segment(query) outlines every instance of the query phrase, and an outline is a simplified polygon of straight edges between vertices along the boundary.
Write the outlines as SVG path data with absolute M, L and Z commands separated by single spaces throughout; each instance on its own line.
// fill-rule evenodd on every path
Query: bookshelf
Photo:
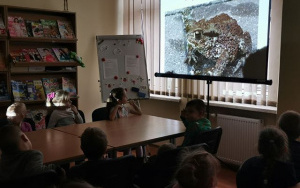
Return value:
M 6 31 L 6 34 L 0 35 L 0 59 L 3 53 L 3 62 L 0 66 L 0 80 L 6 84 L 9 98 L 8 100 L 0 100 L 0 118 L 6 117 L 5 116 L 6 107 L 14 102 L 14 98 L 11 85 L 11 80 L 18 80 L 22 81 L 31 80 L 40 80 L 43 78 L 56 78 L 61 81 L 61 77 L 67 77 L 75 81 L 75 86 L 78 93 L 78 86 L 77 69 L 78 63 L 72 60 L 64 62 L 58 60 L 53 62 L 47 62 L 43 60 L 37 62 L 27 61 L 13 61 L 11 54 L 28 49 L 45 49 L 62 48 L 67 49 L 70 51 L 77 52 L 76 23 L 76 13 L 65 11 L 58 11 L 21 7 L 1 5 L 0 8 L 0 15 L 2 16 Z M 71 38 L 46 37 L 24 36 L 14 36 L 10 34 L 9 26 L 9 17 L 23 18 L 24 22 L 28 20 L 35 22 L 40 22 L 41 19 L 48 20 L 58 20 L 70 23 L 75 37 Z M 28 109 L 37 108 L 45 108 L 45 100 L 22 100 L 19 102 L 24 102 Z M 78 106 L 78 98 L 71 98 L 74 105 Z

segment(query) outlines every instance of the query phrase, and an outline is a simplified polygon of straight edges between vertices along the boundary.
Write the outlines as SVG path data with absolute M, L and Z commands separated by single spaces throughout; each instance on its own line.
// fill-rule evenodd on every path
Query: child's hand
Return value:
M 74 113 L 76 116 L 78 114 L 78 110 L 77 110 L 76 106 L 72 105 L 70 107 L 71 109 Z
M 128 103 L 132 106 L 136 105 L 135 104 L 135 102 L 133 100 L 129 100 Z

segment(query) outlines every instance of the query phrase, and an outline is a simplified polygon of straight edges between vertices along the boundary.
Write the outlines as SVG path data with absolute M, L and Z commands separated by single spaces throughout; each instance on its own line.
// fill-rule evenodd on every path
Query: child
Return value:
M 49 93 L 47 96 L 47 106 L 53 106 L 55 107 L 53 111 L 50 116 L 47 128 L 51 128 L 56 127 L 69 125 L 74 124 L 79 124 L 83 123 L 83 120 L 78 111 L 76 107 L 77 106 L 72 105 L 72 100 L 71 102 L 69 92 L 61 90 L 57 90 L 56 92 Z
M 25 104 L 23 103 L 18 102 L 14 103 L 7 108 L 7 110 L 6 114 L 7 118 L 11 124 L 18 126 L 24 132 L 28 132 L 32 131 L 32 127 L 31 126 L 28 122 L 24 122 L 24 118 L 26 117 L 27 110 Z
M 129 113 L 140 115 L 142 114 L 141 109 L 135 104 L 133 100 L 127 101 L 127 97 L 126 92 L 123 88 L 115 88 L 113 89 L 112 89 L 109 97 L 107 103 L 107 110 L 109 114 L 109 118 L 110 120 L 114 120 L 118 118 L 128 117 Z M 142 157 L 143 155 L 143 150 L 141 146 L 136 149 L 136 153 L 138 157 Z M 124 151 L 124 155 L 130 154 L 131 150 L 130 149 L 126 151 Z M 127 107 L 126 103 L 128 103 L 134 108 Z
M 182 146 L 188 146 L 193 144 L 193 141 L 198 134 L 202 131 L 210 130 L 211 128 L 211 124 L 209 120 L 205 118 L 205 105 L 203 101 L 199 99 L 195 99 L 190 101 L 186 104 L 186 108 L 181 112 L 181 116 L 180 117 L 184 124 L 186 128 L 186 130 L 183 143 L 182 142 Z
M 240 188 L 266 187 L 279 188 L 295 186 L 298 181 L 297 181 L 293 165 L 287 162 L 289 158 L 288 142 L 286 134 L 282 130 L 273 127 L 269 127 L 262 130 L 259 136 L 258 147 L 258 151 L 260 154 L 260 156 L 256 156 L 246 160 L 239 170 L 236 177 L 237 183 L 237 187 Z
M 295 169 L 298 182 L 299 180 L 300 182 L 300 144 L 299 140 L 300 132 L 300 115 L 298 112 L 292 111 L 286 111 L 279 117 L 278 124 L 281 129 L 287 134 L 289 141 L 289 147 L 291 156 L 291 160 L 294 164 Z
M 217 183 L 217 174 L 219 170 L 220 166 L 218 160 L 208 152 L 201 150 L 196 150 L 194 151 L 186 154 L 186 155 L 183 159 L 179 167 L 179 168 L 175 174 L 175 178 L 176 182 L 173 186 L 172 188 L 199 188 L 197 187 L 206 188 L 212 188 L 216 187 Z
M 50 170 L 54 170 L 62 176 L 63 176 L 64 172 L 62 169 L 55 165 L 49 165 L 47 166 L 43 165 L 43 156 L 41 152 L 32 149 L 32 144 L 28 138 L 18 127 L 14 126 L 5 126 L 0 129 L 0 148 L 2 152 L 1 156 L 0 165 L 0 181 L 5 181 L 13 179 L 17 179 L 34 175 Z
M 126 92 L 123 88 L 114 88 L 111 92 L 107 102 L 107 109 L 109 113 L 109 118 L 110 120 L 114 120 L 118 118 L 127 117 L 129 114 L 130 113 L 138 115 L 141 115 L 142 113 L 140 108 L 135 104 L 133 100 L 127 101 L 127 97 Z M 128 103 L 133 107 L 133 109 L 126 106 L 127 102 Z

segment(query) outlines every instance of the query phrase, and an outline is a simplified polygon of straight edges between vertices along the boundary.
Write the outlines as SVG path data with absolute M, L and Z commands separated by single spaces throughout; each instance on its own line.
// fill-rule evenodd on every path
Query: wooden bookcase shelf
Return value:
M 15 17 L 20 17 L 26 20 L 37 22 L 42 19 L 47 20 L 57 20 L 70 22 L 75 36 L 77 36 L 76 27 L 76 13 L 65 11 L 56 11 L 40 9 L 21 7 L 1 5 L 0 8 L 0 14 L 3 18 L 3 22 L 6 28 L 6 34 L 0 36 L 0 81 L 5 81 L 10 100 L 0 100 L 0 114 L 5 115 L 5 113 L 7 106 L 14 102 L 11 84 L 11 80 L 19 80 L 23 81 L 30 80 L 40 80 L 43 78 L 55 78 L 60 79 L 64 76 L 76 81 L 75 86 L 78 93 L 78 87 L 77 68 L 79 65 L 76 61 L 68 62 L 16 62 L 12 62 L 12 58 L 10 56 L 11 52 L 19 50 L 27 49 L 50 48 L 66 48 L 70 51 L 77 52 L 77 38 L 68 39 L 64 38 L 30 37 L 18 37 L 10 36 L 8 25 L 8 17 L 12 16 Z M 27 100 L 25 101 L 20 101 L 28 105 L 36 107 L 37 106 L 45 106 L 45 100 L 37 100 L 31 101 Z M 32 71 L 28 70 L 32 67 L 47 67 L 51 70 L 50 67 L 54 68 L 53 71 Z M 73 67 L 73 69 L 69 70 L 64 69 L 62 70 L 58 67 Z M 75 105 L 78 105 L 78 98 L 72 100 Z M 3 58 L 3 61 L 1 65 L 1 54 Z M 57 72 L 55 69 L 57 67 Z

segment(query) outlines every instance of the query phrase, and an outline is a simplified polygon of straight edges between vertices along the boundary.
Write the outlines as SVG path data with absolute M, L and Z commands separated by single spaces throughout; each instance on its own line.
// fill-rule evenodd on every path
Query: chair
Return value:
M 172 180 L 175 173 L 181 161 L 182 153 L 183 153 L 187 151 L 193 151 L 198 149 L 202 149 L 206 150 L 208 148 L 207 144 L 203 143 L 202 144 L 192 145 L 194 146 L 177 147 L 179 148 L 169 150 L 164 152 L 159 155 L 156 155 L 149 158 L 149 162 L 145 164 L 139 172 L 136 179 L 135 178 L 135 183 L 139 186 L 145 188 L 164 188 L 168 185 L 169 185 Z
M 94 123 L 94 121 L 109 120 L 109 114 L 106 107 L 102 107 L 102 108 L 95 109 L 92 113 L 92 120 Z
M 105 188 L 121 188 L 119 187 L 129 188 L 133 187 L 133 179 L 137 169 L 137 158 L 132 155 L 127 155 L 119 158 L 103 160 L 93 161 L 87 161 L 81 165 L 72 167 L 69 171 L 68 175 L 70 179 L 82 179 L 86 181 L 94 186 L 99 186 Z
M 200 132 L 194 140 L 192 144 L 193 145 L 202 143 L 206 143 L 208 145 L 208 149 L 207 151 L 214 155 L 217 153 L 218 149 L 222 134 L 222 129 L 220 126 L 213 129 L 206 131 L 204 131 Z
M 51 170 L 35 175 L 18 179 L 14 179 L 5 181 L 0 181 L 0 187 L 10 187 L 15 188 L 19 187 L 26 188 L 39 188 L 44 187 L 42 188 L 50 187 L 54 187 L 59 184 L 59 179 L 58 175 L 55 171 Z
M 85 116 L 83 111 L 79 110 L 78 111 L 78 112 L 82 118 L 83 119 L 83 123 L 87 122 L 85 120 Z

